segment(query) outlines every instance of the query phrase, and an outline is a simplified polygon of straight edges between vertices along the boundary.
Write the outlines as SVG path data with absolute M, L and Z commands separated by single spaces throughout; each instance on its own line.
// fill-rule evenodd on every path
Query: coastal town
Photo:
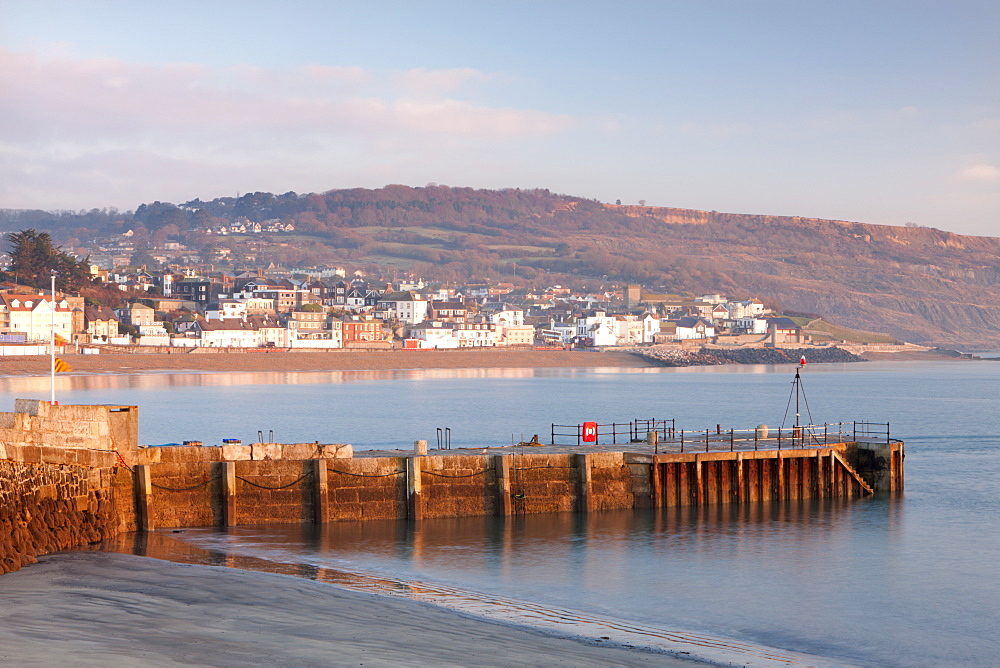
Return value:
M 557 285 L 541 289 L 519 288 L 510 282 L 450 285 L 412 278 L 387 281 L 373 280 L 358 270 L 349 275 L 342 267 L 298 269 L 261 269 L 232 273 L 187 267 L 157 271 L 108 269 L 91 264 L 93 282 L 121 291 L 124 304 L 115 308 L 77 294 L 33 288 L 13 282 L 0 284 L 0 341 L 9 355 L 15 346 L 27 349 L 47 344 L 54 332 L 59 344 L 87 350 L 134 348 L 153 350 L 200 348 L 233 349 L 442 349 L 500 347 L 589 348 L 703 343 L 764 344 L 806 343 L 808 336 L 794 319 L 775 315 L 760 299 L 732 300 L 720 294 L 689 296 L 650 293 L 636 283 L 592 294 Z

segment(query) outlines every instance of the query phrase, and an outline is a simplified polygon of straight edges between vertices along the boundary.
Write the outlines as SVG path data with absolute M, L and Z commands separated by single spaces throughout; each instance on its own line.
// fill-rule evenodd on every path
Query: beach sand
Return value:
M 688 666 L 697 664 L 667 655 L 542 634 L 527 628 L 499 624 L 416 602 L 352 592 L 328 584 L 289 576 L 212 566 L 181 564 L 131 555 L 96 552 L 70 552 L 41 557 L 39 563 L 0 577 L 0 664 L 25 666 L 76 665 L 124 666 L 153 665 L 397 666 L 494 665 L 549 666 Z
M 350 351 L 312 352 L 270 352 L 138 354 L 58 355 L 77 373 L 134 373 L 148 371 L 187 371 L 220 372 L 267 371 L 288 372 L 301 371 L 484 368 L 629 367 L 652 367 L 648 361 L 630 353 L 606 352 L 515 350 L 492 349 L 360 352 Z M 43 375 L 50 373 L 50 358 L 46 356 L 0 356 L 0 376 Z

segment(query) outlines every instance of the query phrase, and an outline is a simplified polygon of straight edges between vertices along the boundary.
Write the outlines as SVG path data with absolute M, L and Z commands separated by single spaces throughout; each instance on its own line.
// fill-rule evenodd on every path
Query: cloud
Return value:
M 494 77 L 473 68 L 458 68 L 439 70 L 428 70 L 424 68 L 416 68 L 397 75 L 393 78 L 401 88 L 417 92 L 453 91 L 470 82 L 477 81 L 488 81 Z
M 956 176 L 958 181 L 971 183 L 1000 184 L 1000 169 L 993 165 L 982 163 L 978 163 L 966 167 L 960 171 Z
M 283 69 L 248 66 L 214 68 L 193 62 L 156 66 L 105 58 L 77 59 L 63 49 L 46 57 L 0 49 L 0 163 L 0 206 L 55 206 L 39 200 L 46 177 L 70 194 L 92 189 L 100 197 L 99 182 L 105 182 L 109 191 L 123 192 L 144 178 L 210 178 L 211 173 L 229 170 L 243 174 L 286 171 L 297 174 L 328 170 L 332 164 L 357 164 L 359 169 L 378 169 L 372 160 L 414 162 L 420 154 L 466 151 L 451 157 L 457 162 L 513 140 L 532 140 L 555 137 L 577 126 L 574 116 L 521 107 L 483 104 L 460 94 L 467 83 L 490 84 L 494 75 L 469 68 L 381 73 L 361 68 L 315 64 Z M 146 173 L 117 173 L 141 163 Z M 215 177 L 229 185 L 228 174 Z M 398 146 L 395 154 L 384 149 Z
M 216 70 L 192 63 L 155 67 L 107 59 L 44 62 L 27 55 L 0 51 L 0 86 L 14 102 L 1 112 L 8 140 L 26 136 L 43 137 L 56 135 L 80 140 L 87 137 L 115 137 L 125 141 L 132 137 L 191 131 L 195 134 L 242 129 L 334 133 L 354 132 L 385 133 L 418 133 L 482 138 L 536 137 L 558 133 L 572 125 L 572 117 L 528 109 L 498 108 L 426 93 L 476 78 L 489 78 L 474 70 L 411 71 L 398 83 L 395 76 L 380 78 L 359 68 L 344 68 L 313 65 L 285 71 L 246 66 Z M 420 88 L 419 100 L 412 97 L 413 88 Z

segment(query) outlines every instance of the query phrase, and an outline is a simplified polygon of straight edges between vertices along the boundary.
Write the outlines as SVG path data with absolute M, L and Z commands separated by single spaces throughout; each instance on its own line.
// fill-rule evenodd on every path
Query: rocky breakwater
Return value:
M 38 555 L 82 546 L 102 540 L 130 527 L 129 512 L 118 512 L 131 510 L 132 478 L 121 464 L 131 459 L 136 447 L 137 421 L 135 408 L 126 406 L 54 406 L 42 401 L 17 399 L 14 412 L 0 412 L 0 573 L 11 572 L 35 561 Z
M 677 367 L 708 365 L 749 364 L 782 364 L 797 363 L 803 356 L 810 363 L 840 363 L 865 361 L 864 358 L 837 347 L 807 348 L 796 348 L 792 349 L 757 347 L 752 348 L 746 347 L 729 349 L 704 347 L 697 351 L 691 351 L 670 346 L 653 346 L 641 348 L 632 348 L 627 350 L 660 366 Z
M 77 463 L 79 454 L 71 449 L 58 453 L 56 448 L 45 448 L 47 462 L 15 461 L 41 458 L 40 448 L 23 452 L 9 452 L 10 447 L 0 446 L 0 573 L 8 573 L 35 562 L 38 555 L 95 543 L 115 535 L 119 529 L 119 517 L 115 503 L 114 482 L 114 455 L 110 453 L 86 453 L 95 460 L 83 465 Z

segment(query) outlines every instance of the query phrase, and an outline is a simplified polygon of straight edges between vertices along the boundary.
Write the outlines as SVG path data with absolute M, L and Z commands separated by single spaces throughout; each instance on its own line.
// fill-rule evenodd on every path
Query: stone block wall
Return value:
M 313 521 L 313 497 L 315 485 L 312 462 L 303 460 L 266 460 L 262 461 L 239 461 L 235 463 L 237 507 L 237 521 L 241 524 L 264 523 L 291 523 Z
M 5 445 L 40 446 L 85 450 L 116 451 L 127 461 L 131 460 L 138 447 L 138 409 L 134 406 L 75 405 L 60 406 L 39 400 L 16 399 L 14 413 L 0 412 L 0 442 Z
M 592 505 L 591 510 L 615 510 L 631 508 L 644 505 L 637 502 L 636 494 L 633 488 L 633 479 L 632 470 L 626 465 L 624 452 L 614 453 L 596 453 L 589 455 L 591 471 L 591 489 Z M 643 472 L 643 477 L 648 480 L 648 470 Z
M 422 477 L 423 511 L 424 518 L 437 517 L 485 516 L 497 514 L 496 476 L 491 459 L 485 456 L 432 456 L 420 458 Z
M 161 462 L 149 468 L 152 491 L 149 507 L 149 519 L 153 527 L 211 526 L 221 524 L 221 485 L 218 464 L 211 462 Z
M 382 458 L 350 459 L 330 461 L 327 467 L 330 520 L 337 521 L 383 519 L 401 519 L 407 516 L 406 457 L 386 457 Z
M 219 446 L 150 446 L 139 448 L 133 456 L 134 463 L 145 464 L 197 462 L 288 460 L 331 459 L 349 458 L 353 457 L 353 447 L 349 444 L 321 444 L 316 442 L 290 444 L 276 443 L 226 444 Z
M 526 514 L 550 512 L 570 512 L 577 509 L 577 500 L 578 472 L 571 454 L 555 454 L 551 455 L 537 454 L 515 456 L 511 465 L 511 489 L 514 496 L 514 512 Z

